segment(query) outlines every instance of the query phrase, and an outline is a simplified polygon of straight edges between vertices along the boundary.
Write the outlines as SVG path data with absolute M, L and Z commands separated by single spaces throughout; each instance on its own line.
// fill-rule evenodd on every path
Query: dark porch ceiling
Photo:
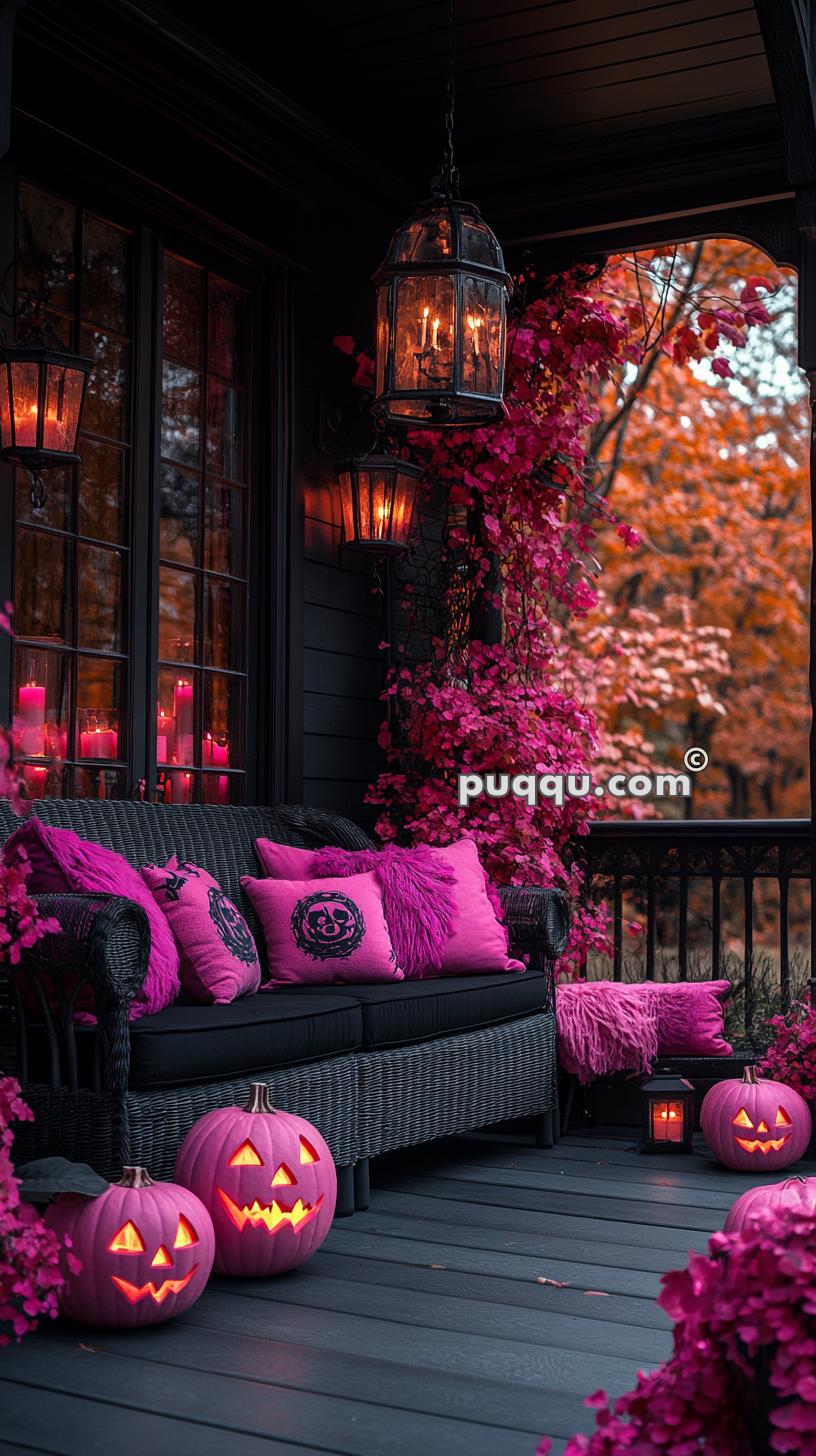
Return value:
M 703 206 L 784 190 L 783 144 L 754 0 L 456 0 L 457 104 L 456 147 L 466 193 L 473 193 L 498 225 L 518 236 L 553 232 L 667 209 Z M 193 0 L 176 0 L 170 7 L 177 16 L 207 31 L 217 43 L 393 173 L 410 191 L 421 193 L 437 162 L 448 51 L 448 0 L 309 0 L 279 10 L 267 39 L 258 33 L 257 6 L 242 2 L 205 11 Z

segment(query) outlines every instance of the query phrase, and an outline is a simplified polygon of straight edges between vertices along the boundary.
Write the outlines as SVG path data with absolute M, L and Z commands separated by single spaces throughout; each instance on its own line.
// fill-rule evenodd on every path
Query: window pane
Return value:
M 73 782 L 73 796 L 79 798 L 107 799 L 123 797 L 126 791 L 125 776 L 122 771 L 98 766 L 88 767 L 78 766 L 70 771 Z
M 81 608 L 78 613 L 78 645 L 102 651 L 116 652 L 120 651 L 122 636 L 122 558 L 120 552 L 79 544 L 77 548 L 78 558 L 78 598 Z
M 51 757 L 61 759 L 66 757 L 69 713 L 70 657 L 64 653 L 29 648 L 19 644 L 15 647 L 13 727 L 18 737 L 18 752 L 25 757 Z
M 122 231 L 92 214 L 85 214 L 83 221 L 83 245 L 81 291 L 81 311 L 83 318 L 120 333 L 127 333 L 128 236 Z
M 202 270 L 166 252 L 164 257 L 163 322 L 163 353 L 178 362 L 200 367 L 202 346 Z
M 82 430 L 116 440 L 127 438 L 126 410 L 127 396 L 127 346 L 103 333 L 88 329 L 82 329 L 82 353 L 95 362 L 89 376 Z
M 199 475 L 165 464 L 162 468 L 160 535 L 160 553 L 163 558 L 192 566 L 198 565 L 199 504 Z
M 67 202 L 27 183 L 20 184 L 18 218 L 18 253 L 16 282 L 18 291 L 34 295 L 43 292 L 49 294 L 52 306 L 69 310 L 73 307 L 73 279 L 75 275 L 75 243 L 76 209 Z
M 77 723 L 75 753 L 79 759 L 121 760 L 125 755 L 124 722 L 121 710 L 122 669 L 119 664 L 95 658 L 79 657 L 78 662 L 77 693 Z
M 67 642 L 71 636 L 72 620 L 71 604 L 72 598 L 70 567 L 72 546 L 66 540 L 22 527 L 17 536 L 15 580 L 16 607 L 15 616 L 15 631 L 22 636 L 48 639 L 54 642 Z
M 190 573 L 161 566 L 159 589 L 159 658 L 165 661 L 191 662 L 195 659 L 195 577 Z
M 67 794 L 68 772 L 60 763 L 54 762 L 47 765 L 23 765 L 22 775 L 29 797 L 34 800 L 63 797 Z
M 239 804 L 244 802 L 244 775 L 236 775 L 220 774 L 206 771 L 201 774 L 202 788 L 202 801 L 207 804 Z
M 195 696 L 198 674 L 183 670 L 163 668 L 159 670 L 158 685 L 157 748 L 157 762 L 171 764 L 191 764 L 199 760 L 199 755 L 195 751 L 194 733 L 195 717 Z
M 123 541 L 125 536 L 125 453 L 114 446 L 84 438 L 81 445 L 82 462 L 79 473 L 78 512 L 80 534 L 113 542 Z M 51 476 L 55 472 L 49 472 L 49 488 Z
M 208 355 L 208 370 L 240 383 L 246 382 L 248 359 L 248 295 L 242 290 L 215 276 L 211 276 L 209 282 Z
M 71 528 L 71 512 L 73 492 L 73 466 L 49 469 L 44 479 L 45 489 L 45 501 L 41 507 L 32 505 L 31 479 L 28 472 L 19 469 L 16 473 L 16 512 L 18 520 L 45 525 L 67 531 Z
M 243 587 L 237 584 L 211 577 L 204 577 L 204 663 L 208 666 L 224 668 L 240 671 L 243 666 Z
M 204 690 L 202 760 L 203 766 L 211 768 L 243 768 L 243 711 L 244 685 L 242 679 L 216 673 L 204 673 L 203 686 Z
M 194 467 L 199 463 L 200 443 L 200 377 L 192 370 L 164 361 L 163 373 L 161 453 L 164 457 Z
M 194 802 L 196 795 L 196 776 L 193 772 L 172 771 L 161 776 L 156 798 L 169 803 L 189 803 Z
M 242 575 L 244 570 L 244 513 L 245 497 L 243 491 L 207 482 L 205 500 L 205 565 L 208 570 L 229 575 Z
M 208 385 L 207 424 L 207 467 L 212 473 L 232 480 L 243 481 L 245 477 L 245 395 L 211 378 Z

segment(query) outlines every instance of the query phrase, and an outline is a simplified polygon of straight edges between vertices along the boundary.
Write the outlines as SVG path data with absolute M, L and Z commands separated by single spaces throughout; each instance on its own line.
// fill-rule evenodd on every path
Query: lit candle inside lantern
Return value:
M 655 1141 L 674 1142 L 681 1142 L 683 1138 L 683 1109 L 681 1103 L 667 1102 L 657 1102 L 653 1110 L 653 1134 Z
M 482 320 L 476 316 L 468 315 L 468 325 L 471 331 L 472 337 L 472 345 L 474 356 L 479 358 L 479 340 L 478 331 L 482 324 Z
M 440 324 L 440 320 L 438 317 L 433 320 L 432 331 L 432 347 L 434 350 L 438 350 L 438 333 Z
M 423 310 L 421 321 L 421 336 L 420 351 L 424 353 L 426 348 L 428 319 L 430 310 L 428 305 Z
M 20 687 L 18 693 L 18 712 L 20 731 L 20 745 L 23 753 L 32 756 L 42 756 L 45 751 L 45 686 L 31 682 Z

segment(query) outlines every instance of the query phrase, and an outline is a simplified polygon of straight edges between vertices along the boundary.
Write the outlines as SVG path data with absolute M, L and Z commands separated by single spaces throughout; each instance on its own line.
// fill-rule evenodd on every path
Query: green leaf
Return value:
M 32 1161 L 18 1167 L 15 1172 L 21 1183 L 20 1192 L 22 1198 L 31 1203 L 47 1202 L 61 1193 L 77 1193 L 91 1198 L 97 1197 L 108 1190 L 110 1183 L 85 1163 L 72 1162 L 62 1157 L 49 1157 Z

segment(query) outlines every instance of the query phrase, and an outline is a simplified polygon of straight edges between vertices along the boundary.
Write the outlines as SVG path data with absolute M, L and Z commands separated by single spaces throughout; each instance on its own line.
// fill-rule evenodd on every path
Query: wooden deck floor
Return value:
M 592 1426 L 581 1398 L 600 1385 L 619 1393 L 669 1351 L 668 1323 L 654 1304 L 661 1272 L 683 1265 L 688 1248 L 702 1249 L 738 1193 L 757 1180 L 726 1172 L 702 1157 L 640 1157 L 631 1133 L 568 1136 L 552 1151 L 536 1151 L 520 1138 L 487 1134 L 446 1144 L 378 1167 L 370 1211 L 336 1223 L 322 1251 L 303 1269 L 276 1281 L 240 1282 L 218 1277 L 187 1317 L 150 1331 L 123 1333 L 51 1327 L 0 1354 L 0 1451 L 109 1456 L 290 1456 L 307 1451 L 365 1456 L 531 1456 L 541 1433 L 552 1434 L 559 1452 L 568 1433 Z

